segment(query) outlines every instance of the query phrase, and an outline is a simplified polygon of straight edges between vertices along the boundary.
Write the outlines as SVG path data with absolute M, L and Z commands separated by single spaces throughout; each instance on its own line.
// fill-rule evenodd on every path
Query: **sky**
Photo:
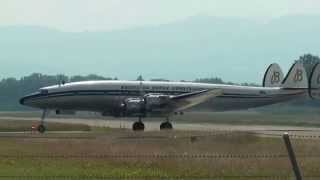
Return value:
M 267 22 L 285 16 L 308 15 L 320 16 L 320 0 L 0 0 L 0 27 L 13 26 L 32 26 L 52 28 L 68 32 L 77 32 L 114 31 L 139 27 L 147 27 L 149 33 L 153 33 L 150 26 L 165 30 L 170 29 L 172 26 L 156 26 L 161 24 L 169 24 L 179 21 L 190 20 L 194 16 L 230 17 L 250 19 L 260 22 Z M 220 57 L 226 59 L 232 64 L 225 64 L 220 61 L 216 69 L 208 68 L 205 64 L 196 70 L 204 77 L 208 73 L 213 76 L 218 76 L 227 80 L 240 82 L 243 78 L 251 82 L 260 82 L 260 76 L 252 76 L 261 72 L 261 77 L 266 65 L 276 60 L 286 70 L 294 59 L 305 53 L 319 54 L 318 41 L 314 38 L 318 30 L 315 26 L 317 19 L 311 18 L 296 19 L 296 17 L 290 17 L 288 24 L 295 22 L 304 23 L 313 28 L 303 31 L 304 28 L 297 28 L 297 34 L 286 34 L 289 38 L 280 37 L 274 45 L 267 46 L 269 39 L 263 39 L 267 42 L 250 44 L 255 34 L 245 36 L 241 42 L 248 40 L 247 44 L 241 44 L 241 47 L 234 46 L 237 51 L 236 58 L 230 55 L 229 51 L 224 52 L 223 45 L 220 49 L 219 42 L 212 41 L 207 43 L 199 44 L 199 47 L 208 45 L 212 46 L 217 45 L 209 51 L 204 54 L 200 51 L 193 50 L 192 53 L 200 55 L 195 57 L 186 57 L 183 46 L 178 46 L 168 50 L 158 41 L 153 42 L 159 46 L 149 47 L 145 45 L 146 49 L 150 48 L 149 53 L 141 52 L 132 55 L 137 59 L 152 59 L 159 56 L 162 61 L 169 57 L 178 62 L 183 62 L 189 58 L 189 67 L 193 68 L 195 59 L 205 61 L 210 55 L 212 58 L 207 61 L 218 61 Z M 86 54 L 91 58 L 88 62 L 85 56 L 79 58 L 78 50 L 86 44 L 80 44 L 76 49 L 73 44 L 56 46 L 58 42 L 48 40 L 47 44 L 42 44 L 38 47 L 35 40 L 31 46 L 27 43 L 20 43 L 29 38 L 23 38 L 23 33 L 18 37 L 12 31 L 11 36 L 6 38 L 11 40 L 10 47 L 1 37 L 0 46 L 3 51 L 0 55 L 0 76 L 22 77 L 34 72 L 57 74 L 63 73 L 70 75 L 83 74 L 89 72 L 109 76 L 115 76 L 122 78 L 119 74 L 128 74 L 123 78 L 127 79 L 138 76 L 131 73 L 139 72 L 144 75 L 148 74 L 150 78 L 169 74 L 165 69 L 145 70 L 144 66 L 139 66 L 136 70 L 129 67 L 121 73 L 116 66 L 110 66 L 108 70 L 104 68 L 118 60 L 127 63 L 134 62 L 130 55 L 136 47 L 119 44 L 120 49 L 114 49 L 114 60 L 108 62 L 104 60 L 110 58 L 112 53 L 106 53 L 101 51 L 112 46 L 106 42 L 94 41 L 101 43 L 89 45 L 97 48 Z M 252 69 L 248 68 L 249 59 L 257 59 L 261 62 L 259 67 Z M 192 75 L 188 72 L 183 72 L 180 78 L 197 79 L 198 74 Z M 80 59 L 96 68 L 88 69 L 86 65 L 79 63 L 76 70 L 73 64 Z M 129 48 L 128 55 L 123 57 L 120 50 L 125 47 Z M 282 24 L 267 27 L 277 32 Z M 234 67 L 231 74 L 224 69 L 225 65 Z M 170 79 L 177 77 L 173 69 L 172 74 L 164 77 Z M 193 32 L 191 27 L 187 30 L 181 29 L 181 34 Z M 31 39 L 39 39 L 44 38 L 35 34 Z M 228 43 L 234 45 L 231 35 Z M 226 31 L 238 29 L 225 27 Z M 105 62 L 98 68 L 95 64 Z M 156 35 L 165 38 L 166 34 Z M 312 32 L 307 39 L 306 34 Z M 65 66 L 66 63 L 72 64 L 71 66 Z M 176 60 L 174 57 L 171 53 L 176 54 Z M 100 54 L 95 51 L 101 50 Z M 285 22 L 289 19 L 283 18 Z M 263 48 L 268 49 L 266 53 Z M 26 64 L 16 62 L 22 61 Z M 168 52 L 164 54 L 158 52 Z
M 261 21 L 282 16 L 302 14 L 320 14 L 320 0 L 220 0 L 0 0 L 0 26 L 18 26 L 22 25 L 41 26 L 53 28 L 65 31 L 73 31 L 77 32 L 86 31 L 111 31 L 121 29 L 170 23 L 176 21 L 192 16 L 201 15 L 229 17 L 247 17 Z

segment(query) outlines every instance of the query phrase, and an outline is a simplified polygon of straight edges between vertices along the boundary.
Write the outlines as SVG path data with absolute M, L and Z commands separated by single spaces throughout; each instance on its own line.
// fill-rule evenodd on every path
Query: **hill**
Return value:
M 0 70 L 0 78 L 7 77 L 21 77 L 36 72 L 51 74 L 64 74 L 69 75 L 94 73 L 110 77 L 118 77 L 122 79 L 131 79 L 140 74 L 147 78 L 158 77 L 175 80 L 192 80 L 198 77 L 222 77 L 225 81 L 240 82 L 251 82 L 260 83 L 264 72 L 268 64 L 278 61 L 286 70 L 298 56 L 304 53 L 320 54 L 320 41 L 316 38 L 320 29 L 319 16 L 288 16 L 275 19 L 265 22 L 261 22 L 245 19 L 196 16 L 178 22 L 156 26 L 108 32 L 63 32 L 53 29 L 41 27 L 0 27 L 0 59 L 1 63 Z

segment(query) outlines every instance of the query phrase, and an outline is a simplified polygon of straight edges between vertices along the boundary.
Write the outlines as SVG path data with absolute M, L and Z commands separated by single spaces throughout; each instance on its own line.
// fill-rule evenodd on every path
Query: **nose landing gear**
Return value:
M 44 132 L 45 134 L 46 129 L 47 129 L 44 122 L 45 120 L 46 115 L 47 117 L 48 111 L 46 110 L 47 109 L 43 110 L 42 117 L 41 118 L 40 125 L 38 125 L 37 129 L 39 133 L 43 134 Z

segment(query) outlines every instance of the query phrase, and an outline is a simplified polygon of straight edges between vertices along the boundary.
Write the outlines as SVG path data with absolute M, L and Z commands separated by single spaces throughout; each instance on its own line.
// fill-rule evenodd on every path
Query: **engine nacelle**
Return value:
M 127 98 L 123 103 L 122 105 L 121 103 L 121 107 L 123 110 L 125 115 L 133 115 L 137 114 L 140 115 L 145 113 L 145 103 L 144 99 L 140 98 Z
M 144 96 L 144 97 L 145 102 L 146 110 L 151 111 L 155 109 L 156 109 L 160 108 L 169 103 L 170 99 L 171 98 L 167 95 L 161 94 L 148 94 Z
M 128 98 L 124 100 L 124 101 L 121 105 L 121 111 L 124 117 L 125 116 L 145 116 L 148 114 L 158 113 L 162 113 L 165 109 L 164 106 L 169 103 L 170 99 L 171 98 L 167 95 L 159 94 L 146 94 L 146 95 L 142 97 L 132 98 Z

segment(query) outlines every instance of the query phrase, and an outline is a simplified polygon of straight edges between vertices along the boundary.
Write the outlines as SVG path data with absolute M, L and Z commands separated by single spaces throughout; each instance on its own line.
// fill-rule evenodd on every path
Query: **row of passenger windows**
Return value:
M 40 94 L 48 94 L 48 90 L 44 89 L 42 89 L 41 91 L 40 89 Z
M 142 88 L 139 86 L 121 86 L 121 90 L 144 90 L 161 91 L 182 91 L 186 92 L 199 91 L 204 89 L 202 88 L 195 88 L 187 87 L 171 86 L 173 87 L 165 86 L 143 86 Z

